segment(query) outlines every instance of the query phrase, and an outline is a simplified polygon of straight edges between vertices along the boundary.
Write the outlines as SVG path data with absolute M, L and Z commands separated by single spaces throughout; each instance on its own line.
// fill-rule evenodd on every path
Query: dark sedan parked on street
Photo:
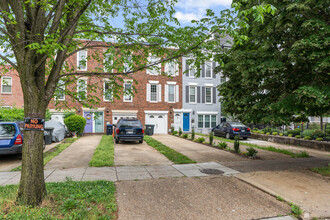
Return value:
M 121 119 L 117 122 L 116 127 L 114 134 L 115 143 L 119 143 L 119 141 L 139 141 L 139 143 L 143 143 L 143 138 L 144 130 L 140 121 L 141 120 L 135 119 Z
M 222 136 L 228 138 L 226 139 L 231 139 L 238 135 L 238 136 L 244 138 L 242 139 L 246 139 L 251 136 L 250 128 L 239 122 L 223 122 L 211 130 L 213 131 L 215 136 Z

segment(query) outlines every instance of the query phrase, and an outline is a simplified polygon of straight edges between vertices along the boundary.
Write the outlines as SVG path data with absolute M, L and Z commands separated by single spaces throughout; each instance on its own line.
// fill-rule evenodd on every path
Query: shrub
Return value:
M 255 158 L 258 152 L 257 150 L 251 147 L 250 147 L 248 148 L 247 149 L 247 153 L 246 154 L 247 156 Z
M 188 138 L 188 133 L 187 135 L 186 133 L 181 136 L 184 138 Z
M 234 149 L 236 153 L 239 153 L 240 152 L 239 147 L 240 143 L 239 142 L 239 136 L 236 135 L 234 138 Z
M 171 126 L 171 132 L 172 136 L 173 134 L 175 130 L 174 131 L 174 126 Z
M 283 133 L 279 133 L 280 136 L 283 136 Z
M 83 117 L 79 115 L 72 115 L 64 120 L 64 122 L 70 132 L 77 132 L 78 134 L 82 133 L 86 125 L 86 119 Z
M 213 137 L 213 132 L 211 131 L 209 135 L 209 144 L 212 145 L 213 143 L 214 135 Z
M 306 136 L 305 135 L 304 140 L 310 140 L 313 139 L 309 136 Z
M 272 132 L 272 135 L 278 135 L 278 132 Z
M 288 137 L 292 137 L 293 135 L 292 134 L 288 134 Z
M 301 129 L 297 128 L 298 129 L 290 130 L 286 133 L 291 134 L 292 134 L 293 137 L 297 136 L 295 135 L 300 135 L 301 133 Z
M 178 135 L 179 134 L 180 137 L 182 134 L 182 130 L 180 126 L 179 131 Z
M 270 132 L 267 132 L 266 135 L 270 135 Z
M 222 149 L 227 149 L 228 145 L 226 142 L 220 142 L 219 144 L 218 142 L 218 147 Z
M 194 128 L 192 128 L 191 139 L 192 140 L 194 140 L 195 136 L 195 132 Z
M 307 129 L 303 131 L 303 136 L 311 136 L 312 138 L 313 134 L 313 131 L 314 133 L 315 129 Z
M 173 131 L 172 133 L 173 135 L 177 135 L 178 133 L 178 131 Z
M 265 132 L 261 131 L 260 134 L 265 134 Z
M 323 138 L 317 138 L 314 140 L 319 141 L 323 141 Z
M 202 137 L 199 137 L 197 140 L 197 142 L 202 143 L 206 140 Z
M 75 115 L 75 112 L 65 112 L 63 118 L 65 119 L 73 115 Z
M 268 132 L 271 132 L 272 129 L 269 127 L 267 127 L 261 130 L 266 133 Z
M 312 134 L 313 137 L 316 138 L 320 138 L 324 137 L 324 133 L 320 130 L 315 130 Z
M 24 109 L 15 108 L 9 109 L 4 108 L 0 108 L 0 119 L 4 121 L 24 121 Z M 47 108 L 45 118 L 46 120 L 50 120 L 51 118 L 51 114 Z
M 296 135 L 295 138 L 301 138 L 301 135 Z

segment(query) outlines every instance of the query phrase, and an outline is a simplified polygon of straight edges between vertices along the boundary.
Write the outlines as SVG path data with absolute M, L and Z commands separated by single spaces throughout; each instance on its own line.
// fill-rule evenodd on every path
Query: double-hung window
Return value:
M 55 99 L 57 100 L 64 101 L 65 99 L 65 82 L 63 80 L 59 80 L 58 84 L 57 82 L 57 87 L 55 93 Z
M 85 71 L 87 71 L 87 50 L 80 50 L 82 51 L 78 51 L 77 56 L 77 64 L 78 70 Z
M 124 73 L 126 73 L 132 71 L 132 65 L 133 67 L 132 59 L 132 55 L 128 55 L 130 56 L 126 56 L 124 62 Z
M 198 115 L 198 128 L 214 128 L 216 125 L 216 115 Z
M 206 62 L 205 65 L 205 78 L 210 78 L 214 77 L 211 75 L 213 75 L 212 62 Z
M 189 103 L 196 103 L 197 99 L 196 101 L 196 86 L 190 86 L 189 89 Z
M 104 64 L 103 62 L 104 67 L 104 71 L 107 72 L 113 72 L 113 57 L 111 53 L 105 53 L 104 56 Z
M 12 77 L 4 76 L 3 75 L 1 82 L 1 93 L 7 94 L 11 94 L 12 92 Z
M 81 79 L 79 79 L 77 85 L 77 91 L 78 95 L 77 96 L 80 101 L 86 100 L 87 98 L 87 80 Z
M 175 102 L 175 92 L 176 86 L 174 85 L 168 85 L 168 102 Z
M 207 104 L 211 104 L 212 102 L 212 87 L 205 87 L 205 103 Z
M 147 69 L 147 74 L 154 75 L 159 75 L 161 71 L 161 63 L 159 63 L 158 62 L 160 61 L 160 58 L 156 56 L 150 55 L 148 58 L 148 65 L 153 65 Z M 159 64 L 155 64 L 157 63 L 158 63 Z
M 157 91 L 157 85 L 155 84 L 151 84 L 150 87 L 150 101 L 153 102 L 157 102 L 157 94 L 158 96 Z
M 165 64 L 165 73 L 169 76 L 174 76 L 178 75 L 178 64 L 176 62 L 172 61 L 171 61 Z
M 103 97 L 104 101 L 112 101 L 112 87 L 110 81 L 106 80 L 104 82 L 104 93 Z
M 131 102 L 133 101 L 132 92 L 132 81 L 126 81 L 124 84 L 124 102 Z
M 149 81 L 149 84 L 147 84 L 146 94 L 148 103 L 149 102 L 161 102 L 161 84 L 160 86 L 159 81 Z

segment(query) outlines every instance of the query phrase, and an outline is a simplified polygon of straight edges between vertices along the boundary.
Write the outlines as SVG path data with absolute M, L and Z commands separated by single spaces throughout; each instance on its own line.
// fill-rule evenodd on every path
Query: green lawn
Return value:
M 50 161 L 56 156 L 59 154 L 68 147 L 74 142 L 80 138 L 66 138 L 68 139 L 64 139 L 63 142 L 57 145 L 53 148 L 45 152 L 44 153 L 44 165 L 45 165 Z M 10 171 L 21 171 L 21 166 L 19 166 L 15 168 Z
M 310 157 L 309 156 L 309 155 L 306 151 L 298 152 L 300 153 L 295 153 L 289 150 L 281 149 L 270 146 L 269 147 L 265 147 L 254 144 L 248 143 L 240 143 L 243 145 L 248 146 L 254 148 L 265 150 L 273 152 L 285 154 L 289 155 L 294 158 Z M 214 140 L 215 139 L 226 142 L 233 143 L 234 143 L 234 140 L 224 138 L 220 137 L 214 136 Z M 208 135 L 197 133 L 195 134 L 198 135 L 208 137 Z
M 104 135 L 101 140 L 99 144 L 94 153 L 93 157 L 89 163 L 89 166 L 96 167 L 113 166 L 114 164 L 114 144 L 112 135 Z
M 328 166 L 317 168 L 312 168 L 311 170 L 320 174 L 324 176 L 330 176 L 330 164 L 329 162 Z
M 78 182 L 69 181 L 61 183 L 46 183 L 47 194 L 41 206 L 34 208 L 15 204 L 15 200 L 17 195 L 18 185 L 0 186 L 0 219 L 115 219 L 116 217 L 117 208 L 115 196 L 115 185 L 113 182 L 105 181 L 98 181 Z
M 176 164 L 185 164 L 196 163 L 196 161 L 191 160 L 191 159 L 184 155 L 174 150 L 158 141 L 149 136 L 144 136 L 144 139 L 148 145 L 149 145 L 157 150 L 170 160 Z

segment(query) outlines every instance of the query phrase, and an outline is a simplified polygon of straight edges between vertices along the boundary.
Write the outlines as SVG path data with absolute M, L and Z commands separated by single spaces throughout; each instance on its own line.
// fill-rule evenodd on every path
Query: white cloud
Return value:
M 206 8 L 207 9 L 211 9 L 216 12 L 222 10 L 222 9 L 230 7 L 232 0 L 182 0 L 177 3 L 176 8 L 177 12 L 175 13 L 175 17 L 181 22 L 187 23 L 191 21 L 192 20 L 198 20 L 202 18 L 205 13 Z

